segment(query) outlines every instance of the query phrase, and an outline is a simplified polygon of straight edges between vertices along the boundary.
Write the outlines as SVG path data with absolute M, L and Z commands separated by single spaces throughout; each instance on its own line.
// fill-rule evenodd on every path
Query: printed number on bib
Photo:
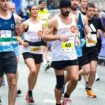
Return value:
M 9 45 L 11 43 L 12 39 L 11 35 L 12 37 L 12 32 L 8 30 L 1 30 L 0 33 L 0 41 L 2 45 Z
M 72 42 L 62 42 L 62 49 L 67 49 L 65 48 L 69 49 L 67 48 L 73 48 L 74 47 L 74 43 Z
M 41 50 L 41 48 L 39 47 L 30 47 L 30 50 L 33 52 Z
M 96 34 L 93 34 L 91 35 L 92 41 L 88 41 L 88 39 L 86 39 L 86 47 L 92 47 L 96 45 L 97 43 L 97 38 Z
M 11 38 L 12 33 L 10 32 L 12 31 L 6 30 L 1 30 L 0 33 L 0 38 Z
M 77 59 L 77 57 L 74 45 L 73 41 L 71 42 L 72 41 L 68 42 L 63 42 L 62 44 L 62 48 L 63 52 L 62 50 L 63 53 L 61 53 L 65 56 L 69 57 L 70 61 L 71 60 Z

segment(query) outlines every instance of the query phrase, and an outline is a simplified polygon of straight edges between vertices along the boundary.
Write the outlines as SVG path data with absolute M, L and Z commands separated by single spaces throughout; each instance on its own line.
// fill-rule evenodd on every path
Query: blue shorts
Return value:
M 0 52 L 0 77 L 1 77 L 5 74 L 3 73 L 7 74 L 11 73 L 9 74 L 13 73 L 11 74 L 16 74 L 17 66 L 17 62 L 15 53 L 12 51 L 10 52 Z

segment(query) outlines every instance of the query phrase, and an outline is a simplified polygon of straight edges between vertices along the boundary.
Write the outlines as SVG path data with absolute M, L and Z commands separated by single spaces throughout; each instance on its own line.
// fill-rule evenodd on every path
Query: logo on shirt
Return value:
M 70 32 L 75 33 L 77 29 L 75 26 L 71 26 L 70 28 Z
M 78 25 L 78 29 L 81 30 L 82 28 L 82 26 L 80 25 Z
M 13 30 L 15 26 L 13 25 L 15 24 L 11 24 L 11 27 Z

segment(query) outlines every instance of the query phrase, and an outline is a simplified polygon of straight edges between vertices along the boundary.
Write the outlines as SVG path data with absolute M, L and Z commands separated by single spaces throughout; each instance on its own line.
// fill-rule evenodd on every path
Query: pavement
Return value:
M 54 91 L 55 83 L 56 82 L 55 77 L 54 70 L 52 68 L 45 72 L 44 69 L 44 65 L 42 64 L 39 74 L 37 83 L 33 91 L 34 96 L 36 103 L 31 105 L 55 105 Z M 72 104 L 70 105 L 105 105 L 105 66 L 98 66 L 97 70 L 100 77 L 101 78 L 100 81 L 96 81 L 93 88 L 94 92 L 97 94 L 97 98 L 93 99 L 86 96 L 85 87 L 83 77 L 82 79 L 78 84 L 77 88 L 76 89 L 73 93 L 71 97 L 72 101 Z M 25 97 L 27 93 L 27 87 L 28 89 L 27 81 L 28 81 L 27 79 L 29 71 L 23 60 L 22 56 L 20 56 L 19 66 L 18 71 L 19 71 L 19 75 L 18 88 L 21 89 L 22 93 L 21 96 L 17 97 L 15 105 L 29 105 L 31 104 L 26 103 L 25 101 Z M 0 94 L 2 101 L 1 105 L 8 105 L 8 99 L 7 101 L 8 95 L 8 88 L 7 83 L 6 81 L 6 86 L 3 86 L 0 90 Z

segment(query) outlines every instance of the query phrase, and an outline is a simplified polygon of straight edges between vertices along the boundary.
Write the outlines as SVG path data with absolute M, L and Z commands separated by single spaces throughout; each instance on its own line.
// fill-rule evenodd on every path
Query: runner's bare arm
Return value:
M 84 27 L 87 39 L 88 38 L 89 38 L 91 34 L 90 29 L 88 24 L 88 20 L 86 16 L 84 18 Z
M 59 36 L 58 35 L 54 35 L 54 32 L 56 28 L 57 23 L 56 20 L 52 20 L 48 22 L 48 26 L 45 30 L 44 28 L 43 37 L 42 35 L 43 40 L 48 41 L 59 40 Z
M 21 24 L 22 22 L 22 18 L 16 14 L 13 14 L 15 19 L 15 23 L 18 24 L 16 23 Z
M 15 35 L 16 35 L 21 32 L 20 26 L 22 22 L 22 18 L 16 14 L 12 14 L 14 15 L 15 23 Z
M 27 46 L 26 44 L 28 43 L 26 42 L 24 42 L 21 37 L 21 36 L 25 31 L 28 27 L 27 21 L 26 21 L 22 23 L 20 27 L 21 29 L 21 33 L 18 33 L 18 35 L 16 37 L 20 44 L 22 45 L 26 45 Z
M 78 29 L 78 17 L 75 17 L 75 20 L 77 24 L 76 23 L 75 34 L 75 44 L 79 44 L 77 45 L 80 46 L 80 38 L 79 40 L 80 33 Z

